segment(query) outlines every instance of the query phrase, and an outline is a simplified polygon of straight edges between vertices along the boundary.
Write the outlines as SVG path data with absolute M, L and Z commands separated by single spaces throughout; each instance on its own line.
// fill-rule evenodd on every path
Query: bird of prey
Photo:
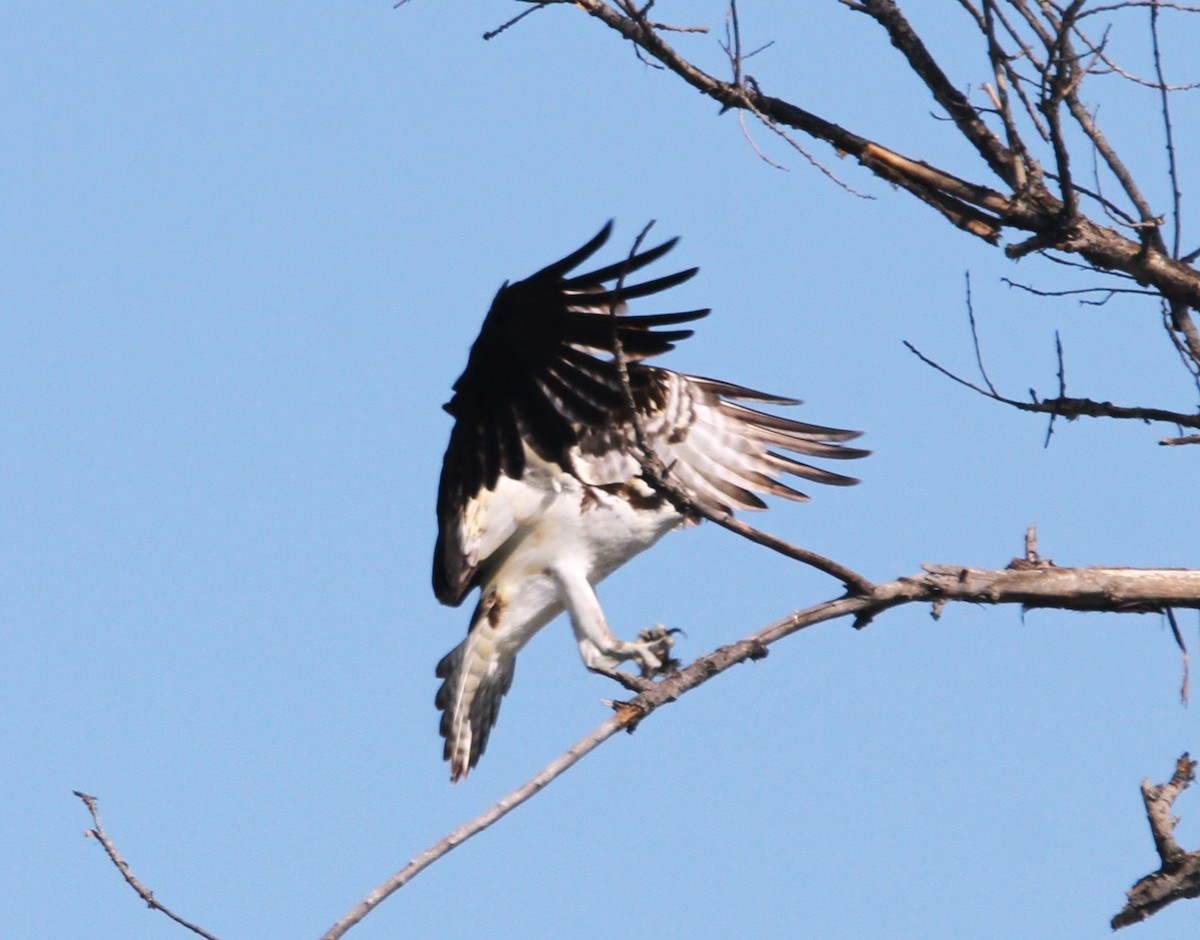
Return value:
M 610 630 L 593 586 L 689 518 L 643 476 L 631 397 L 647 443 L 692 504 L 717 512 L 766 508 L 758 493 L 805 501 L 807 497 L 779 480 L 782 473 L 825 484 L 848 485 L 858 481 L 799 461 L 790 454 L 827 458 L 857 458 L 867 452 L 840 445 L 859 433 L 798 422 L 749 407 L 799 403 L 733 384 L 646 365 L 644 360 L 668 351 L 693 331 L 672 328 L 702 318 L 709 309 L 628 316 L 625 302 L 657 294 L 693 278 L 696 268 L 632 284 L 623 279 L 664 256 L 675 244 L 675 239 L 584 274 L 571 273 L 607 242 L 611 221 L 584 246 L 525 279 L 499 288 L 445 410 L 456 419 L 444 459 L 437 502 L 438 530 L 433 566 L 433 589 L 440 602 L 457 607 L 475 587 L 480 591 L 465 640 L 440 661 L 435 674 L 443 680 L 436 697 L 452 782 L 465 777 L 483 754 L 503 697 L 512 685 L 516 655 L 538 630 L 562 611 L 567 611 L 583 661 L 593 671 L 608 673 L 631 660 L 648 676 L 663 670 L 672 637 L 660 628 L 644 631 L 635 640 L 619 640 Z M 621 377 L 614 335 L 625 360 L 630 396 Z

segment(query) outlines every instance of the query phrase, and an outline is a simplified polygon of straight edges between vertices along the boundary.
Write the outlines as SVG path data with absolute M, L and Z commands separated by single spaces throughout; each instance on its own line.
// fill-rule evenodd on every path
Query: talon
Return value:
M 669 652 L 674 644 L 673 634 L 683 632 L 678 629 L 669 629 L 660 624 L 639 631 L 638 642 L 646 656 L 637 658 L 644 678 L 668 674 L 678 670 L 680 661 L 670 656 Z

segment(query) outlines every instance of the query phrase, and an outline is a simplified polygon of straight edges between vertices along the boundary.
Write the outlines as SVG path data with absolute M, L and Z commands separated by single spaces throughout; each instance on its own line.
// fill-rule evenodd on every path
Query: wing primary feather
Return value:
M 571 290 L 598 284 L 619 278 L 622 274 L 631 274 L 652 263 L 670 251 L 678 241 L 676 237 L 632 257 L 585 274 L 578 275 L 564 281 L 564 287 Z
M 619 322 L 622 328 L 639 329 L 644 329 L 657 326 L 663 326 L 694 321 L 705 317 L 711 313 L 711 308 L 702 308 L 700 309 L 670 313 L 630 316 L 622 317 Z
M 568 272 L 579 265 L 603 246 L 611 235 L 614 221 L 610 219 L 595 236 L 582 246 L 561 259 L 543 268 L 534 274 L 529 280 L 541 278 L 558 281 Z
M 695 381 L 714 393 L 724 398 L 745 401 L 754 401 L 763 403 L 790 406 L 803 404 L 803 400 L 781 396 L 752 389 L 732 383 L 699 376 L 689 376 Z
M 613 320 L 609 316 L 569 311 L 562 318 L 567 342 L 610 352 L 612 344 Z M 662 342 L 674 342 L 690 337 L 695 332 L 689 329 L 657 332 L 638 326 L 631 328 L 624 323 L 624 317 L 616 321 L 617 331 L 623 345 L 631 351 L 639 349 L 654 350 Z
M 811 466 L 782 454 L 772 451 L 768 451 L 769 456 L 783 463 L 781 469 L 794 475 L 816 482 L 837 486 L 851 486 L 860 483 L 858 479 Z
M 807 437 L 815 440 L 834 441 L 852 440 L 860 436 L 862 432 L 810 424 L 762 412 L 731 402 L 722 402 L 724 407 L 736 415 L 737 419 L 745 423 L 784 431 L 801 438 Z
M 618 293 L 615 289 L 610 290 L 590 291 L 581 295 L 587 302 L 588 307 L 606 308 L 616 302 L 639 298 L 663 291 L 683 283 L 695 276 L 699 269 L 695 267 L 637 284 L 625 284 Z

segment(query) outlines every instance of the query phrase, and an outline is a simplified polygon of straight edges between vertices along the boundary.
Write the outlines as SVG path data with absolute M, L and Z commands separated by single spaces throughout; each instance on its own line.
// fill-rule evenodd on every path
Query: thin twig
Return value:
M 1057 377 L 1059 385 L 1059 393 L 1056 399 L 1060 401 L 1066 400 L 1065 363 L 1060 333 L 1056 329 L 1055 339 L 1057 366 Z M 1043 447 L 1048 448 L 1053 434 L 1055 422 L 1059 412 L 1051 411 Z
M 1191 13 L 1200 13 L 1200 6 L 1171 2 L 1164 0 L 1120 0 L 1122 2 L 1092 7 L 1080 14 L 1079 19 L 1104 13 L 1140 8 L 1153 7 Z
M 990 391 L 994 394 L 998 393 L 987 372 L 983 359 L 978 335 L 976 318 L 974 314 L 971 287 L 970 273 L 968 270 L 965 275 L 965 288 L 967 309 L 970 329 L 977 366 L 980 374 Z
M 202 928 L 184 919 L 162 904 L 155 898 L 153 892 L 137 879 L 129 865 L 121 856 L 106 832 L 99 818 L 97 798 L 76 789 L 73 794 L 80 799 L 87 808 L 92 818 L 93 828 L 86 831 L 85 835 L 99 842 L 126 882 L 149 907 L 162 913 L 168 918 L 207 940 L 219 940 L 215 936 Z
M 1057 297 L 1080 296 L 1079 304 L 1090 306 L 1103 306 L 1115 296 L 1123 294 L 1152 297 L 1158 296 L 1155 292 L 1138 289 L 1098 287 L 1061 290 L 1051 290 L 1036 288 L 1030 285 L 1014 281 L 1005 276 L 999 279 L 1008 286 L 1041 297 Z M 1103 295 L 1100 300 L 1089 300 L 1082 295 L 1099 294 Z
M 422 871 L 460 845 L 486 829 L 538 793 L 585 756 L 618 732 L 627 728 L 632 717 L 629 713 L 618 710 L 617 714 L 602 723 L 549 763 L 531 779 L 502 798 L 491 807 L 422 852 L 375 888 L 322 935 L 321 940 L 337 940 L 385 900 Z
M 485 32 L 482 37 L 485 41 L 489 41 L 513 26 L 529 15 L 542 9 L 550 5 L 551 0 L 547 0 L 547 2 L 538 3 L 513 17 L 493 30 Z
M 852 594 L 862 594 L 870 591 L 873 585 L 866 577 L 831 559 L 759 530 L 730 514 L 710 512 L 703 507 L 694 506 L 694 511 L 704 518 L 755 543 L 771 549 L 778 553 L 828 574 L 842 582 Z
M 1101 417 L 1136 420 L 1147 422 L 1157 421 L 1193 428 L 1200 428 L 1200 414 L 1189 415 L 1156 408 L 1133 406 L 1120 406 L 1106 401 L 1100 402 L 1090 399 L 1070 398 L 1063 396 L 1050 399 L 1042 399 L 1034 395 L 1032 401 L 1017 400 L 1004 395 L 998 395 L 956 374 L 924 354 L 910 342 L 905 340 L 904 346 L 926 365 L 960 385 L 970 389 L 987 398 L 1027 412 L 1062 416 L 1069 419 L 1081 417 Z
M 1182 676 L 1180 696 L 1182 704 L 1186 706 L 1189 702 L 1189 679 L 1190 659 L 1188 650 L 1180 629 L 1173 609 L 1169 607 L 1164 611 L 1181 654 L 1182 662 Z

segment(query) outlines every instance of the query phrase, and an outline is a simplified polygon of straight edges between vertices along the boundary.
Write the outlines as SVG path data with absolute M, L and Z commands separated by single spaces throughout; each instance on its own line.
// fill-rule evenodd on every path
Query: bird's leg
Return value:
M 652 676 L 668 671 L 677 663 L 669 657 L 668 652 L 673 642 L 672 633 L 661 626 L 642 631 L 636 640 L 626 641 L 617 638 L 610 630 L 595 592 L 583 572 L 570 566 L 558 566 L 550 571 L 557 585 L 563 605 L 568 611 L 582 660 L 589 670 L 612 676 L 622 662 L 633 660 L 639 665 L 643 676 Z

